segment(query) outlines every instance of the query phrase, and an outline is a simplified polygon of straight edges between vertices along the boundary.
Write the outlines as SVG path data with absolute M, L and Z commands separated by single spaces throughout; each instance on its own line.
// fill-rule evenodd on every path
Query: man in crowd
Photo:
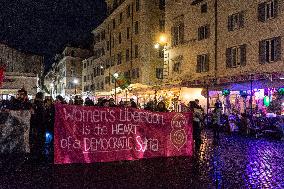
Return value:
M 32 114 L 31 121 L 30 136 L 31 150 L 31 154 L 35 159 L 35 157 L 41 159 L 43 158 L 45 140 L 46 126 L 46 114 L 45 110 L 44 101 L 43 103 L 44 96 L 42 92 L 38 92 L 35 97 L 34 104 L 33 102 L 33 107 L 34 113 Z

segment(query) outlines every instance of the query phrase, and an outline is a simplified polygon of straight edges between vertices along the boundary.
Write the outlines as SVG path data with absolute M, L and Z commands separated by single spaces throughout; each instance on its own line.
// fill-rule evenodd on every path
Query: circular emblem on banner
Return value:
M 180 130 L 172 130 L 172 131 L 170 135 L 172 144 L 179 150 L 183 147 L 187 140 L 186 134 L 184 129 Z
M 183 128 L 187 125 L 187 121 L 184 115 L 180 114 L 176 114 L 173 118 L 171 122 L 171 125 L 173 129 L 179 129 Z
M 187 123 L 186 117 L 184 115 L 180 114 L 176 114 L 173 118 L 171 122 L 172 132 L 171 130 L 170 137 L 171 141 L 174 146 L 179 150 L 184 146 L 187 140 L 187 136 L 184 128 L 186 127 Z

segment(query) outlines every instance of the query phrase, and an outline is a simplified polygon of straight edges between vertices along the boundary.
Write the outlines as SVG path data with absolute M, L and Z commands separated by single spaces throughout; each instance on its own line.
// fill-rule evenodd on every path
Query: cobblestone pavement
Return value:
M 0 185 L 0 189 L 19 188 L 19 189 L 26 188 L 57 188 L 61 189 L 66 188 L 78 189 L 89 188 L 150 188 L 195 188 L 199 189 L 208 188 L 230 188 L 234 189 L 241 188 L 284 188 L 284 141 L 277 141 L 262 139 L 247 138 L 239 136 L 234 136 L 222 135 L 218 145 L 214 144 L 210 130 L 202 133 L 203 143 L 195 156 L 191 158 L 187 157 L 145 159 L 137 161 L 129 161 L 106 163 L 63 165 L 53 165 L 50 163 L 35 163 L 20 155 L 9 156 L 2 156 L 0 159 L 0 172 L 1 170 Z

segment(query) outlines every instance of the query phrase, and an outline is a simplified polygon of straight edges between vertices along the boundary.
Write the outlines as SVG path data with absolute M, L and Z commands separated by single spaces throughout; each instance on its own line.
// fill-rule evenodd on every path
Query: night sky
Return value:
M 17 49 L 43 55 L 45 56 L 45 63 L 47 67 L 52 63 L 52 57 L 54 57 L 55 53 L 60 53 L 66 44 L 86 46 L 91 42 L 91 30 L 95 28 L 105 17 L 106 11 L 106 5 L 104 4 L 104 0 L 0 0 L 0 41 L 5 43 Z

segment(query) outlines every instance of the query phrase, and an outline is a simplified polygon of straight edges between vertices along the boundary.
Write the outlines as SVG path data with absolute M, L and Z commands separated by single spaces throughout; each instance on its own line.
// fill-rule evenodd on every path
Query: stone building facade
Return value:
M 52 65 L 52 69 L 46 74 L 45 79 L 45 86 L 50 90 L 48 90 L 53 96 L 60 95 L 70 97 L 76 94 L 81 94 L 81 88 L 82 80 L 81 82 L 82 66 L 82 61 L 87 58 L 91 56 L 91 52 L 86 49 L 77 48 L 73 47 L 65 47 L 64 51 L 56 56 L 54 64 Z M 77 80 L 78 83 L 73 82 Z
M 256 75 L 261 75 L 277 82 L 284 73 L 283 52 L 283 46 L 284 26 L 283 22 L 284 16 L 283 12 L 284 8 L 281 1 L 271 0 L 239 0 L 235 1 L 219 0 L 195 0 L 191 1 L 183 0 L 166 0 L 166 33 L 171 37 L 165 49 L 168 57 L 165 61 L 164 74 L 165 82 L 170 82 L 177 80 L 182 82 L 186 81 L 191 84 L 196 83 L 201 84 L 222 83 L 222 78 L 235 77 L 235 81 L 257 79 Z
M 39 79 L 42 75 L 43 71 L 43 56 L 33 54 L 25 52 L 12 48 L 5 44 L 0 43 L 0 67 L 5 67 L 5 76 L 3 84 L 0 88 L 0 93 L 2 98 L 6 98 L 12 95 L 16 95 L 18 90 L 22 88 L 26 89 L 29 95 L 33 96 L 40 90 L 40 86 Z
M 111 0 L 107 0 L 108 16 L 100 26 L 93 30 L 94 40 L 93 56 L 83 62 L 83 72 L 82 77 L 83 83 L 82 87 L 84 92 L 96 92 L 97 94 L 105 92 L 109 92 L 114 89 L 114 83 L 113 74 L 117 73 L 130 81 L 132 85 L 138 84 L 147 85 L 155 85 L 162 77 L 161 71 L 163 68 L 163 58 L 157 49 L 154 48 L 154 45 L 157 41 L 160 34 L 164 32 L 164 1 L 160 0 L 127 0 L 121 1 Z

